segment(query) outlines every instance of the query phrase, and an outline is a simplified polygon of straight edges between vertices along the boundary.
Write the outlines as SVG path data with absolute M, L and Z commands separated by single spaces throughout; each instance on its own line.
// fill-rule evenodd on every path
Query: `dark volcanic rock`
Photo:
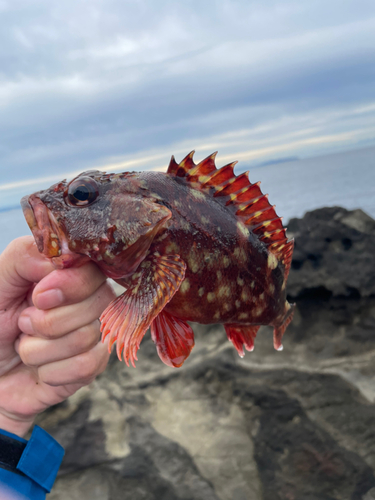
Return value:
M 196 347 L 182 369 L 174 370 L 162 364 L 150 339 L 143 341 L 136 370 L 130 369 L 112 357 L 106 371 L 91 386 L 80 391 L 66 402 L 51 409 L 40 417 L 39 423 L 55 436 L 66 448 L 66 456 L 50 500 L 181 500 L 375 500 L 375 259 L 374 254 L 375 222 L 360 210 L 349 212 L 340 208 L 328 208 L 310 212 L 301 220 L 293 219 L 288 226 L 296 238 L 296 249 L 290 277 L 289 297 L 298 304 L 295 317 L 285 336 L 283 353 L 272 350 L 272 329 L 260 328 L 255 351 L 240 359 L 226 338 L 223 327 L 195 325 Z
M 337 207 L 319 209 L 308 213 L 301 219 L 291 219 L 288 225 L 289 232 L 295 237 L 295 248 L 293 256 L 292 268 L 288 282 L 288 292 L 292 298 L 304 295 L 364 297 L 375 295 L 375 221 L 360 209 L 352 211 Z

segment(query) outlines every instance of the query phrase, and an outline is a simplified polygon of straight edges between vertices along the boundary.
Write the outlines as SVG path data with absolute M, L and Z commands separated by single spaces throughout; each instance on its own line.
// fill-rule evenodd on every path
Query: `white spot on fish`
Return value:
M 204 287 L 200 287 L 202 288 L 199 288 L 198 293 L 199 297 L 202 297 L 204 293 Z
M 235 303 L 236 308 L 240 308 L 241 304 L 242 303 L 238 300 L 236 300 Z
M 190 257 L 188 261 L 189 267 L 189 268 L 193 273 L 197 273 L 199 269 L 199 264 L 196 259 L 191 258 Z
M 240 313 L 238 317 L 240 320 L 243 319 L 247 319 L 248 317 L 248 313 L 243 312 L 241 313 Z
M 191 226 L 188 221 L 184 220 L 182 220 L 181 223 L 182 230 L 183 229 L 188 232 L 189 231 L 191 230 Z
M 157 242 L 159 242 L 166 238 L 168 235 L 167 231 L 165 232 L 156 239 Z
M 256 316 L 260 316 L 263 312 L 263 308 L 261 307 L 259 307 L 255 309 L 254 314 Z
M 231 290 L 229 286 L 227 285 L 224 285 L 220 286 L 218 291 L 218 295 L 220 298 L 226 296 L 224 297 L 229 297 L 231 293 Z
M 222 260 L 223 262 L 224 267 L 227 268 L 230 264 L 230 260 L 228 256 L 224 255 Z
M 190 283 L 188 279 L 185 279 L 182 283 L 180 289 L 181 293 L 185 294 L 190 288 Z
M 210 291 L 207 295 L 207 301 L 209 302 L 213 302 L 216 298 L 215 293 L 211 292 Z
M 242 222 L 238 221 L 237 223 L 237 227 L 241 234 L 247 239 L 249 236 L 249 231 Z
M 237 279 L 237 284 L 241 286 L 245 285 L 244 284 L 244 280 L 238 276 Z
M 278 263 L 276 256 L 270 252 L 268 256 L 267 263 L 269 268 L 273 270 L 274 269 L 277 267 Z
M 201 200 L 205 200 L 205 195 L 200 191 L 193 189 L 191 189 L 191 195 L 195 198 Z
M 247 256 L 246 257 L 246 252 L 243 248 L 239 247 L 236 247 L 234 250 L 234 255 L 238 260 L 242 262 L 246 262 Z
M 167 246 L 166 251 L 168 253 L 179 253 L 180 249 L 178 245 L 174 242 L 172 242 Z

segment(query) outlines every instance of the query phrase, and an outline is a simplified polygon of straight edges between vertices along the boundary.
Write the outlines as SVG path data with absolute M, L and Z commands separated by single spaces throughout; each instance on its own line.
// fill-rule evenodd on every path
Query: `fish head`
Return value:
M 138 190 L 136 175 L 132 173 L 116 174 L 105 174 L 99 171 L 88 171 L 81 174 L 69 182 L 65 180 L 54 185 L 47 189 L 22 198 L 21 205 L 27 222 L 33 234 L 39 251 L 52 260 L 56 268 L 76 267 L 90 260 L 96 262 L 106 275 L 115 279 L 125 277 L 133 273 L 145 256 L 154 237 L 171 215 L 169 210 Z

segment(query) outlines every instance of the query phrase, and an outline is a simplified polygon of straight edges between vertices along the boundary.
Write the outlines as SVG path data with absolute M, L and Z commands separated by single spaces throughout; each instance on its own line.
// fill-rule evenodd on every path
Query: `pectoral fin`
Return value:
M 129 287 L 123 294 L 113 301 L 103 313 L 100 319 L 101 323 L 102 341 L 109 335 L 109 350 L 115 341 L 117 342 L 116 351 L 120 360 L 123 350 L 125 363 L 129 366 L 129 359 L 134 367 L 134 360 L 137 360 L 136 353 L 144 335 L 150 325 L 178 290 L 185 275 L 186 263 L 177 255 L 170 255 L 164 256 L 152 255 L 142 262 L 130 281 Z

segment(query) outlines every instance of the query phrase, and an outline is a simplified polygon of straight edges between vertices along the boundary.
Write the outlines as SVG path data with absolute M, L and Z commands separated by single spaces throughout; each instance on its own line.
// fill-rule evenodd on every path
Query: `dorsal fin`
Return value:
M 230 210 L 259 238 L 284 266 L 285 280 L 288 275 L 291 263 L 294 241 L 286 238 L 286 228 L 283 227 L 282 218 L 278 217 L 274 207 L 269 203 L 267 194 L 263 194 L 260 188 L 260 182 L 250 183 L 247 172 L 235 176 L 233 169 L 237 162 L 234 162 L 217 169 L 215 165 L 216 152 L 212 154 L 196 165 L 193 160 L 194 150 L 178 164 L 172 156 L 167 172 L 170 176 L 183 177 L 192 184 L 192 188 L 212 194 L 216 199 Z
M 189 177 L 189 180 L 193 182 L 198 180 L 199 176 L 206 176 L 216 171 L 215 160 L 214 162 L 217 153 L 214 153 L 205 159 L 197 165 L 193 161 L 193 156 L 195 152 L 193 149 L 178 165 L 173 155 L 172 156 L 167 171 L 168 174 L 177 176 L 178 177 Z

